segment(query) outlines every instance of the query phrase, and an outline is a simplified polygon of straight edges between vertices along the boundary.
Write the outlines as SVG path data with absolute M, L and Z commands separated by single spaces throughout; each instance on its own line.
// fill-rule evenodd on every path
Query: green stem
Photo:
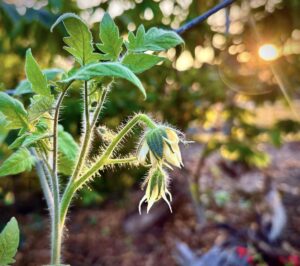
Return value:
M 104 88 L 104 92 L 102 94 L 100 98 L 100 100 L 95 110 L 93 117 L 92 123 L 91 126 L 93 130 L 95 126 L 99 116 L 102 110 L 107 97 L 107 95 L 109 91 L 109 87 L 111 83 L 109 84 Z
M 89 109 L 88 92 L 88 83 L 86 80 L 84 83 L 84 102 L 85 118 L 86 130 L 88 131 L 90 128 L 90 124 Z
M 78 189 L 90 179 L 90 177 L 97 173 L 103 166 L 107 164 L 107 162 L 112 154 L 114 150 L 123 139 L 132 129 L 136 125 L 140 122 L 144 122 L 148 127 L 153 128 L 157 126 L 149 117 L 143 114 L 138 114 L 129 121 L 112 141 L 105 151 L 102 155 L 97 162 L 96 161 L 89 170 L 82 175 L 79 179 L 72 183 L 69 183 L 63 195 L 61 203 L 61 211 L 60 222 L 62 226 L 64 225 L 67 212 L 71 202 L 73 196 Z
M 126 158 L 121 158 L 109 159 L 106 161 L 106 165 L 124 164 L 134 163 L 138 161 L 137 158 L 138 157 L 130 157 Z
M 66 85 L 66 86 L 59 96 L 55 109 L 54 115 L 53 128 L 53 155 L 52 176 L 51 174 L 52 180 L 52 190 L 54 207 L 53 210 L 53 214 L 51 218 L 51 264 L 55 265 L 59 265 L 61 261 L 61 252 L 62 232 L 59 221 L 60 213 L 60 195 L 58 175 L 57 171 L 58 149 L 58 131 L 59 111 L 64 97 L 68 89 L 71 84 L 71 82 Z
M 35 148 L 30 148 L 31 153 L 35 156 L 36 160 L 36 169 L 41 185 L 42 190 L 50 213 L 52 216 L 53 208 L 53 198 L 51 190 L 47 179 L 46 174 L 43 167 L 43 162 Z
M 100 99 L 94 112 L 92 123 L 90 125 L 89 117 L 87 120 L 87 116 L 89 116 L 87 112 L 85 113 L 86 117 L 86 128 L 85 133 L 83 138 L 83 142 L 79 153 L 78 161 L 75 168 L 74 172 L 71 178 L 70 179 L 69 184 L 70 184 L 76 180 L 80 174 L 84 163 L 88 154 L 91 142 L 91 136 L 97 121 L 97 119 L 103 107 L 104 102 L 107 95 L 107 93 L 108 89 L 106 88 L 102 98 L 101 96 Z M 85 110 L 88 110 L 88 103 L 87 99 L 88 93 L 86 85 L 85 86 L 85 96 L 84 94 L 85 102 Z

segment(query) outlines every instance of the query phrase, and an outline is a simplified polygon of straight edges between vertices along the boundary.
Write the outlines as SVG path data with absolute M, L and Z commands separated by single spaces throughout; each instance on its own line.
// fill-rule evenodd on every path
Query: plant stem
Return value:
M 107 162 L 112 154 L 114 150 L 123 139 L 132 129 L 136 125 L 140 122 L 144 122 L 147 126 L 151 128 L 155 128 L 156 124 L 146 115 L 142 114 L 138 114 L 131 119 L 123 128 L 113 140 L 99 159 L 92 167 L 77 180 L 73 183 L 69 183 L 63 195 L 61 202 L 60 224 L 63 226 L 65 222 L 66 215 L 71 202 L 72 198 L 76 191 L 90 179 L 90 177 L 97 173 L 103 166 L 107 164 Z
M 59 183 L 57 171 L 58 149 L 58 130 L 59 112 L 63 99 L 66 94 L 67 90 L 71 84 L 70 82 L 60 94 L 55 108 L 53 126 L 53 154 L 52 177 L 52 188 L 54 208 L 53 209 L 53 214 L 51 218 L 51 264 L 55 265 L 59 265 L 61 261 L 61 250 L 62 232 L 59 221 L 60 213 L 60 198 Z
M 88 92 L 88 83 L 86 80 L 84 83 L 84 104 L 85 116 L 85 120 L 86 130 L 87 132 L 90 128 L 90 124 L 89 109 Z
M 53 132 L 53 178 L 52 180 L 53 184 L 54 206 L 53 215 L 51 218 L 52 223 L 51 248 L 51 263 L 55 265 L 60 264 L 62 238 L 63 234 L 64 222 L 60 222 L 61 206 L 59 192 L 59 185 L 57 173 L 58 144 L 58 130 L 59 110 L 60 106 L 68 88 L 71 84 L 70 82 L 63 91 L 59 97 L 55 110 Z M 85 131 L 84 138 L 82 146 L 76 166 L 74 173 L 70 179 L 66 189 L 66 192 L 70 186 L 71 187 L 74 179 L 75 181 L 81 171 L 84 162 L 88 153 L 89 148 L 91 141 L 91 134 L 103 105 L 103 101 L 105 100 L 106 92 L 102 98 L 101 96 L 102 100 L 98 105 L 94 113 L 92 125 L 90 123 L 89 111 L 88 94 L 88 87 L 87 80 L 84 84 L 84 92 L 85 126 Z
M 110 89 L 109 88 L 110 84 L 108 84 L 104 89 L 104 91 L 100 98 L 100 100 L 96 108 L 94 113 L 92 122 L 91 126 L 92 130 L 93 130 L 95 126 L 99 116 L 102 110 L 107 97 L 107 95 Z
M 137 157 L 129 157 L 127 158 L 123 158 L 109 159 L 106 161 L 106 165 L 124 164 L 134 163 L 137 162 Z
M 108 89 L 106 88 L 102 98 L 101 96 L 93 115 L 93 119 L 91 125 L 89 119 L 88 102 L 88 98 L 87 100 L 88 92 L 86 84 L 85 87 L 84 96 L 85 100 L 85 107 L 86 125 L 86 129 L 84 134 L 83 141 L 79 154 L 78 160 L 73 174 L 71 178 L 70 179 L 69 184 L 70 184 L 76 180 L 80 174 L 81 171 L 84 163 L 88 154 L 89 149 L 91 142 L 91 136 L 97 121 L 97 119 L 103 107 L 104 102 L 107 95 Z
M 31 148 L 30 151 L 34 156 L 36 159 L 36 169 L 44 196 L 50 213 L 52 216 L 53 208 L 53 198 L 51 190 L 47 180 L 46 174 L 43 167 L 43 162 L 41 158 L 39 158 L 37 151 L 33 148 Z

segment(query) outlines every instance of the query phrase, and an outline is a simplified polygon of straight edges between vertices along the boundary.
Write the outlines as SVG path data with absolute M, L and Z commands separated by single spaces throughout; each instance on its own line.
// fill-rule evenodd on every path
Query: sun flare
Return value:
M 275 60 L 279 57 L 279 53 L 278 49 L 275 45 L 271 44 L 265 44 L 259 47 L 258 53 L 260 57 L 261 58 L 266 61 L 271 61 Z

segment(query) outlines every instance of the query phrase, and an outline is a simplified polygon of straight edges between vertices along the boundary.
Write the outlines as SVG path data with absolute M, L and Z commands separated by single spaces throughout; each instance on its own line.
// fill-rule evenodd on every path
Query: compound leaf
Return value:
M 139 26 L 139 27 L 135 36 L 132 32 L 129 33 L 128 38 L 128 43 L 126 43 L 127 49 L 132 52 L 158 51 L 163 51 L 176 46 L 184 43 L 183 39 L 175 32 L 173 31 L 161 29 L 155 27 L 151 28 L 146 32 L 143 25 Z
M 64 42 L 69 46 L 65 46 L 64 49 L 74 56 L 76 61 L 81 65 L 84 65 L 98 61 L 100 58 L 99 54 L 93 52 L 93 46 L 92 35 L 88 27 L 85 23 L 80 17 L 75 14 L 71 13 L 66 13 L 59 17 L 56 21 L 52 26 L 51 31 L 62 21 L 69 35 L 69 36 L 64 38 Z

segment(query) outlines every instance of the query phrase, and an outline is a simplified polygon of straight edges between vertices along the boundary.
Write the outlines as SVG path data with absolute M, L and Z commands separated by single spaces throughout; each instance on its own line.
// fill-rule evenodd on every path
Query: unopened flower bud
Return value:
M 170 193 L 167 188 L 168 184 L 169 178 L 166 172 L 159 166 L 156 167 L 151 169 L 147 178 L 146 181 L 147 186 L 145 195 L 144 196 L 141 200 L 139 206 L 139 211 L 141 215 L 141 207 L 143 203 L 143 202 L 147 202 L 147 214 L 151 208 L 155 202 L 156 202 L 162 198 L 165 200 L 169 207 L 171 212 L 172 212 L 170 202 L 172 199 L 172 197 Z
M 170 164 L 180 168 L 183 164 L 180 150 L 179 145 L 180 139 L 177 134 L 175 130 L 171 128 L 163 126 L 159 126 L 159 127 L 149 130 L 145 135 L 141 142 L 137 157 L 140 163 L 145 163 L 148 153 L 150 158 L 151 163 L 154 167 L 157 164 L 164 164 L 171 168 Z

